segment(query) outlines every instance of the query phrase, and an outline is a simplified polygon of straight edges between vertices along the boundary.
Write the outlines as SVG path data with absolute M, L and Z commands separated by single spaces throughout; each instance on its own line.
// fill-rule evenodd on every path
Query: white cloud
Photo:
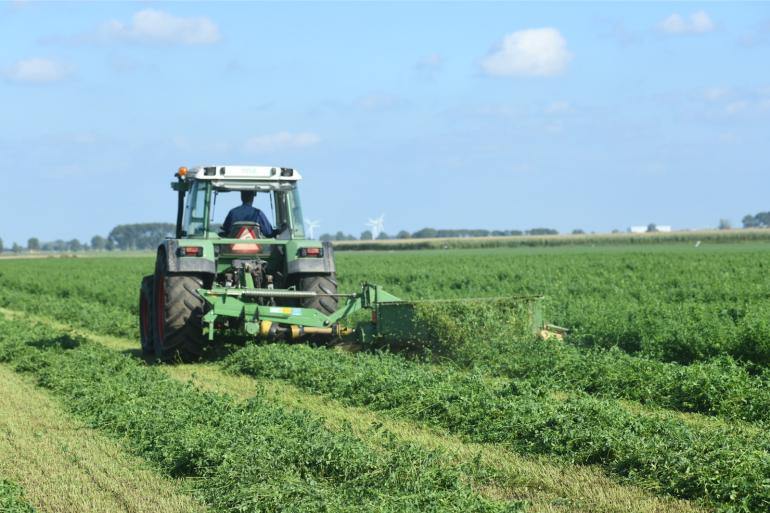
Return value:
M 112 39 L 152 43 L 159 43 L 189 45 L 204 45 L 216 43 L 220 40 L 220 34 L 218 26 L 210 19 L 206 17 L 178 17 L 156 9 L 144 9 L 134 14 L 130 23 L 113 20 L 103 25 L 100 30 L 100 35 L 108 39 Z
M 284 132 L 279 132 L 271 134 L 267 134 L 255 136 L 247 140 L 244 144 L 244 150 L 255 153 L 263 153 L 280 150 L 304 148 L 315 145 L 321 141 L 320 135 L 310 132 L 300 132 L 296 133 Z
M 484 73 L 493 76 L 538 76 L 543 77 L 557 75 L 565 71 L 572 57 L 566 46 L 566 41 L 559 31 L 553 28 L 538 28 L 518 31 L 505 35 L 499 46 L 481 61 L 481 67 Z
M 20 82 L 26 82 L 41 83 L 57 81 L 63 79 L 69 74 L 70 70 L 67 66 L 52 60 L 43 58 L 31 58 L 17 61 L 12 67 L 6 69 L 3 74 L 7 79 Z
M 686 18 L 677 13 L 672 14 L 660 22 L 658 26 L 661 31 L 671 34 L 698 34 L 713 31 L 716 26 L 706 12 L 702 11 L 697 11 Z

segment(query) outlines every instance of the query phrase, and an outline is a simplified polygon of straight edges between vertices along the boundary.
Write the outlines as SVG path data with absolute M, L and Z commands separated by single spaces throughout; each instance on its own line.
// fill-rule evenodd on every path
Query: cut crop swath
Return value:
M 385 511 L 392 512 L 435 511 L 480 512 L 515 511 L 518 504 L 494 502 L 480 497 L 463 481 L 461 471 L 449 467 L 439 451 L 425 451 L 414 445 L 398 442 L 385 431 L 373 430 L 371 435 L 382 449 L 377 451 L 347 432 L 331 432 L 320 419 L 304 412 L 289 412 L 258 396 L 246 405 L 238 405 L 227 397 L 199 391 L 169 379 L 163 372 L 130 358 L 67 336 L 51 337 L 50 329 L 0 320 L 0 360 L 35 376 L 38 384 L 52 391 L 76 414 L 93 426 L 120 437 L 136 452 L 153 461 L 172 476 L 196 478 L 196 489 L 205 501 L 220 511 Z
M 484 375 L 418 364 L 390 355 L 346 354 L 324 349 L 275 344 L 264 346 L 250 346 L 228 357 L 226 364 L 232 370 L 257 376 L 284 379 L 309 391 L 326 394 L 348 405 L 363 406 L 446 429 L 471 441 L 500 444 L 519 452 L 556 455 L 575 463 L 600 465 L 617 476 L 647 485 L 654 482 L 658 490 L 681 498 L 702 499 L 740 511 L 765 511 L 770 505 L 770 493 L 766 481 L 770 468 L 770 438 L 761 431 L 742 431 L 733 426 L 698 427 L 684 422 L 672 414 L 639 415 L 630 413 L 615 403 L 579 394 L 560 400 L 527 382 L 492 383 Z

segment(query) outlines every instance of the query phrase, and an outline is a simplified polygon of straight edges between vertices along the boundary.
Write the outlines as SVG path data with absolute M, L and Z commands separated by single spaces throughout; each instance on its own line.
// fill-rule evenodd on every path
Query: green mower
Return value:
M 298 187 L 302 176 L 292 168 L 222 165 L 179 169 L 171 188 L 179 194 L 175 237 L 166 239 L 158 248 L 154 274 L 143 277 L 140 293 L 140 329 L 143 354 L 166 360 L 174 359 L 189 360 L 199 357 L 211 342 L 227 337 L 243 339 L 336 341 L 347 340 L 362 343 L 378 339 L 388 341 L 408 340 L 421 336 L 422 328 L 415 312 L 416 303 L 404 301 L 373 284 L 363 283 L 358 293 L 338 294 L 333 247 L 331 243 L 308 239 L 305 234 Z M 259 223 L 234 223 L 228 233 L 218 233 L 212 220 L 217 196 L 238 191 L 252 191 L 270 195 L 275 231 L 269 237 L 261 234 Z M 527 326 L 535 335 L 544 329 L 539 297 L 521 297 L 515 299 L 527 305 Z

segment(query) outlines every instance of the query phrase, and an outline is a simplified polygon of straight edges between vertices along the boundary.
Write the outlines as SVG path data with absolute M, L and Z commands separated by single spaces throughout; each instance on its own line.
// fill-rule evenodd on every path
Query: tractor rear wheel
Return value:
M 299 280 L 299 290 L 316 292 L 320 294 L 337 294 L 337 285 L 335 272 L 326 274 L 302 275 Z M 337 310 L 338 306 L 338 298 L 331 296 L 318 296 L 309 298 L 303 298 L 300 305 L 304 308 L 312 308 L 317 310 L 326 315 L 329 315 Z
M 200 277 L 193 275 L 167 274 L 166 263 L 164 255 L 159 255 L 156 266 L 154 304 L 155 319 L 154 328 L 155 356 L 163 360 L 179 359 L 189 361 L 197 359 L 202 355 L 205 341 L 202 331 L 202 317 L 205 312 L 206 302 L 195 290 L 203 287 L 203 281 Z
M 139 303 L 139 326 L 140 330 L 142 354 L 145 356 L 150 356 L 154 354 L 153 321 L 153 316 L 154 308 L 153 303 L 154 275 L 144 276 L 141 283 Z

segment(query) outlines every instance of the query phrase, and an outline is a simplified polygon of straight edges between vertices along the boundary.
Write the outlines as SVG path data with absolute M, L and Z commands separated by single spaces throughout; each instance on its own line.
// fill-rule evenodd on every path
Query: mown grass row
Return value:
M 766 425 L 770 420 L 770 372 L 766 371 L 760 376 L 751 375 L 731 358 L 727 357 L 685 366 L 632 357 L 619 350 L 583 352 L 559 341 L 512 341 L 497 345 L 500 349 L 495 358 L 486 359 L 487 365 L 480 364 L 495 373 L 517 379 L 526 379 L 541 386 L 567 391 L 577 390 L 602 397 L 631 400 L 673 410 L 711 415 L 730 420 L 752 422 Z
M 45 328 L 24 323 L 0 320 L 0 360 L 13 365 L 16 370 L 34 375 L 38 384 L 58 395 L 71 410 L 91 425 L 125 439 L 134 451 L 152 461 L 172 476 L 197 477 L 197 492 L 218 511 L 469 511 L 516 511 L 521 505 L 489 501 L 479 496 L 464 482 L 458 469 L 448 468 L 439 451 L 428 451 L 411 444 L 399 443 L 385 431 L 371 431 L 383 450 L 377 451 L 345 431 L 333 432 L 326 428 L 321 419 L 302 412 L 289 412 L 269 403 L 259 395 L 243 406 L 224 396 L 202 392 L 170 379 L 159 370 L 93 344 L 63 336 L 50 336 Z M 483 480 L 473 468 L 465 471 Z
M 556 455 L 575 463 L 601 465 L 612 474 L 681 498 L 702 499 L 719 505 L 724 510 L 754 512 L 766 511 L 770 504 L 770 487 L 767 480 L 770 470 L 770 438 L 757 431 L 742 431 L 734 426 L 696 427 L 668 414 L 634 415 L 615 403 L 580 395 L 559 399 L 525 381 L 494 386 L 482 375 L 455 371 L 449 368 L 417 365 L 392 355 L 348 354 L 302 346 L 269 345 L 248 347 L 228 357 L 226 364 L 230 370 L 270 378 L 284 379 L 306 390 L 331 396 L 347 405 L 363 406 L 443 428 L 476 442 L 502 444 L 517 452 Z
M 135 338 L 139 336 L 137 314 L 111 303 L 85 299 L 76 296 L 66 297 L 53 295 L 43 291 L 38 293 L 8 288 L 0 288 L 0 308 L 26 312 L 60 320 L 69 324 L 85 328 L 102 333 L 123 337 Z
M 20 487 L 14 483 L 4 479 L 0 479 L 0 512 L 5 513 L 35 513 L 36 510 L 27 502 Z

